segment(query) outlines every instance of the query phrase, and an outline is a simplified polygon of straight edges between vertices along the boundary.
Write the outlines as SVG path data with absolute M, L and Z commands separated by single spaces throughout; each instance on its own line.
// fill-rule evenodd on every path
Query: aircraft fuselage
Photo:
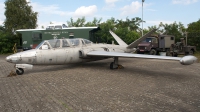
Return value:
M 118 45 L 99 44 L 90 44 L 92 45 L 79 46 L 63 48 L 59 48 L 45 49 L 46 50 L 40 49 L 34 49 L 22 52 L 20 52 L 9 56 L 5 59 L 9 62 L 17 64 L 27 64 L 38 65 L 36 64 L 43 65 L 62 64 L 75 63 L 86 62 L 100 60 L 108 58 L 106 57 L 94 57 L 80 56 L 85 54 L 79 54 L 82 53 L 87 53 L 87 51 L 94 51 L 99 50 L 97 51 L 118 52 L 127 52 L 127 51 L 126 47 L 122 47 Z

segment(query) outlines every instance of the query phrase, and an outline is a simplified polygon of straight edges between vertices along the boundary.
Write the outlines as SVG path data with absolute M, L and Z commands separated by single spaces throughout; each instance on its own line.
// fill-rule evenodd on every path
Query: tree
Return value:
M 135 31 L 139 30 L 140 23 L 142 22 L 141 18 L 137 17 L 136 18 L 132 18 L 131 20 L 127 17 L 125 21 L 121 20 L 117 20 L 116 25 L 116 27 L 127 28 L 129 28 L 127 29 L 131 31 Z
M 125 28 L 120 27 L 122 28 L 117 28 L 115 31 L 115 32 L 125 43 L 130 44 L 131 43 L 140 37 L 140 34 L 138 32 L 134 31 L 130 31 L 129 29 Z
M 152 26 L 148 26 L 148 28 L 144 28 L 143 31 L 145 35 L 147 33 L 154 29 L 158 29 L 159 30 L 157 30 L 151 35 L 155 35 L 162 34 L 163 31 L 161 29 L 160 31 L 156 25 Z
M 1 26 L 0 27 L 0 54 L 9 53 L 13 52 L 12 51 L 12 50 L 14 43 L 18 42 L 17 41 L 17 38 L 14 38 L 16 37 L 7 32 L 6 31 L 5 27 Z
M 14 34 L 16 30 L 21 29 L 32 29 L 37 27 L 37 17 L 38 13 L 33 11 L 32 10 L 32 6 L 31 6 L 28 4 L 30 3 L 25 0 L 6 0 L 5 3 L 5 13 L 4 13 L 6 17 L 6 18 L 4 22 L 5 28 L 8 32 Z
M 1 33 L 7 31 L 4 29 L 6 28 L 0 25 L 0 31 Z
M 199 51 L 200 49 L 200 18 L 198 21 L 190 23 L 189 22 L 187 30 L 188 36 L 187 34 L 188 38 L 188 44 L 193 45 L 195 45 Z
M 67 21 L 68 26 L 71 27 L 83 27 L 84 26 L 86 21 L 85 18 L 86 17 L 81 17 L 83 18 L 78 18 L 75 22 L 72 17 L 71 19 L 70 17 L 70 21 Z
M 111 17 L 113 18 L 109 19 L 105 22 L 100 24 L 100 29 L 102 30 L 100 30 L 96 33 L 95 37 L 98 37 L 98 41 L 99 40 L 102 42 L 106 43 L 110 43 L 111 45 L 112 41 L 113 40 L 114 40 L 112 36 L 110 35 L 109 30 L 115 31 L 114 30 L 116 29 L 115 25 L 116 21 L 115 18 Z
M 164 26 L 165 32 L 166 30 L 165 34 L 170 35 L 176 36 L 175 37 L 175 42 L 177 42 L 181 40 L 179 39 L 183 37 L 183 32 L 185 28 L 184 27 L 182 23 L 180 21 L 178 24 L 175 22 L 171 24 L 165 24 Z
M 110 18 L 112 19 L 109 19 L 105 22 L 100 24 L 100 28 L 101 30 L 97 32 L 98 37 L 101 37 L 102 42 L 108 43 L 112 43 L 112 41 L 115 41 L 114 39 L 109 32 L 109 30 L 111 30 L 115 33 L 124 41 L 128 44 L 132 43 L 132 42 L 140 37 L 140 33 L 137 32 L 139 27 L 139 23 L 138 25 L 140 19 L 138 18 L 134 18 L 130 20 L 131 19 L 126 18 L 126 21 L 120 20 L 115 20 L 115 18 Z M 118 44 L 116 42 L 114 43 Z
M 96 18 L 94 18 L 92 22 L 87 22 L 85 25 L 86 27 L 91 26 L 98 26 L 102 20 L 102 18 L 99 19 L 99 20 Z
M 200 32 L 200 18 L 198 21 L 194 22 L 188 24 L 188 28 L 187 31 L 190 32 Z

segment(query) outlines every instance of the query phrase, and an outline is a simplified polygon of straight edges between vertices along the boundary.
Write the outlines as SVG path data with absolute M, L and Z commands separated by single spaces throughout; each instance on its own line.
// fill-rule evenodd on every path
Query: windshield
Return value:
M 152 42 L 152 38 L 147 38 L 142 42 Z
M 49 40 L 43 41 L 34 49 L 38 49 L 41 48 L 42 45 L 47 45 L 47 42 L 48 44 L 49 42 L 48 47 L 49 50 L 51 45 L 51 48 L 60 48 L 61 46 L 60 40 L 59 39 L 55 39 L 53 40 Z M 50 45 L 49 46 L 49 44 L 50 44 Z
M 42 46 L 44 42 L 43 40 L 35 49 L 36 49 L 40 48 L 41 44 Z

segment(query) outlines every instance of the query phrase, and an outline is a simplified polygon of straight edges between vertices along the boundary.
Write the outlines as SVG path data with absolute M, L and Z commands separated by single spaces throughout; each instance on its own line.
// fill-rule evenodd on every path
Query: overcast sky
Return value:
M 42 25 L 43 26 L 47 26 L 51 22 L 58 24 L 62 24 L 63 23 L 67 24 L 66 21 L 70 20 L 71 17 L 75 19 L 85 16 L 87 21 L 92 21 L 94 17 L 103 19 L 102 22 L 113 17 L 116 19 L 120 19 L 125 20 L 127 16 L 130 19 L 136 17 L 142 18 L 142 0 L 26 0 L 32 2 L 29 4 L 33 7 L 33 11 L 39 12 L 38 19 L 38 24 L 40 29 Z M 143 7 L 143 18 L 146 23 L 144 23 L 144 27 L 155 25 L 157 25 L 161 22 L 166 23 L 173 23 L 174 21 L 183 23 L 187 28 L 187 24 L 194 22 L 200 19 L 200 0 L 145 0 Z M 4 4 L 5 0 L 0 0 L 0 25 L 2 25 L 5 18 L 4 14 L 5 8 L 4 10 L 5 5 Z

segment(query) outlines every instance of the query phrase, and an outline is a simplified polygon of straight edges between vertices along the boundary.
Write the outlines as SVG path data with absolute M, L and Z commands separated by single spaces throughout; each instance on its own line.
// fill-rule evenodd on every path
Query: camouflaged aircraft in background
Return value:
M 80 38 L 68 39 L 62 39 L 46 40 L 42 42 L 34 49 L 22 52 L 17 53 L 6 57 L 7 62 L 13 63 L 15 64 L 16 72 L 18 75 L 22 75 L 24 73 L 24 69 L 32 69 L 33 65 L 57 65 L 74 63 L 78 63 L 87 62 L 105 59 L 109 58 L 113 58 L 113 62 L 110 63 L 110 69 L 114 69 L 119 68 L 123 65 L 119 65 L 118 61 L 119 57 L 132 58 L 143 58 L 154 59 L 175 60 L 180 61 L 180 63 L 184 65 L 188 65 L 194 63 L 197 59 L 196 57 L 192 56 L 177 57 L 161 56 L 151 55 L 137 54 L 133 54 L 134 49 L 144 38 L 148 37 L 151 33 L 155 31 L 155 29 L 153 30 L 129 45 L 128 45 L 123 41 L 115 34 L 111 31 L 110 30 L 111 35 L 115 38 L 119 45 L 109 44 L 95 44 L 88 40 Z

